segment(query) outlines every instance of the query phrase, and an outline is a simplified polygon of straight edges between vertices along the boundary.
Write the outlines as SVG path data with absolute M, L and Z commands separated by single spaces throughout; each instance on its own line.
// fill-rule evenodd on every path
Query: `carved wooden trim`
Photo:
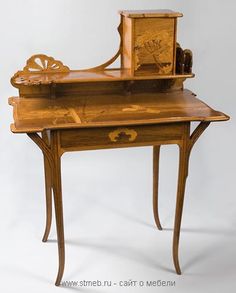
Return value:
M 112 142 L 116 142 L 122 138 L 122 134 L 123 135 L 127 136 L 129 141 L 131 142 L 135 140 L 137 136 L 137 132 L 135 130 L 126 128 L 119 128 L 109 133 L 109 137 Z
M 24 74 L 25 73 L 30 72 L 55 72 L 67 72 L 70 70 L 69 67 L 65 66 L 62 62 L 46 55 L 42 54 L 36 54 L 38 55 L 34 55 L 28 59 L 26 65 L 23 69 Z
M 176 50 L 176 73 L 179 74 L 190 74 L 192 73 L 193 57 L 192 51 L 188 49 L 183 50 L 180 45 L 181 44 L 177 43 Z
M 54 166 L 53 155 L 50 146 L 40 137 L 38 133 L 27 133 L 28 137 L 39 147 L 45 156 L 48 161 L 49 164 L 51 169 L 52 170 Z
M 45 80 L 43 77 L 36 79 L 31 80 L 29 77 L 29 73 L 58 73 L 57 78 L 58 78 L 60 73 L 62 74 L 70 71 L 69 67 L 65 66 L 62 62 L 46 55 L 42 54 L 32 55 L 27 61 L 26 64 L 22 71 L 17 71 L 11 79 L 11 83 L 14 87 L 18 87 L 18 85 L 16 81 L 16 79 L 20 80 L 20 83 L 24 85 L 39 85 L 43 83 L 44 84 L 52 84 L 55 80 L 47 77 Z
M 201 135 L 210 124 L 210 122 L 202 121 L 196 128 L 193 132 L 190 137 L 189 149 L 189 153 L 190 152 L 193 146 Z

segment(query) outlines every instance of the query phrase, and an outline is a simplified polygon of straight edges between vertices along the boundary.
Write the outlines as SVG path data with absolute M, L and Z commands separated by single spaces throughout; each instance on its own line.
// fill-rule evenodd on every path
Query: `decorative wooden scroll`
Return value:
M 112 64 L 118 59 L 121 54 L 121 52 L 123 44 L 123 40 L 122 36 L 123 28 L 122 21 L 121 21 L 117 29 L 120 36 L 120 43 L 119 48 L 116 54 L 110 59 L 106 62 L 98 66 L 91 68 L 83 70 L 84 71 L 102 71 Z
M 32 74 L 45 73 L 58 73 L 57 77 L 61 77 L 58 75 L 61 74 L 66 73 L 70 71 L 69 67 L 65 66 L 62 62 L 46 55 L 42 54 L 38 54 L 32 56 L 27 60 L 26 65 L 23 69 L 23 70 L 16 72 L 12 78 L 11 77 L 11 82 L 13 86 L 16 86 L 16 80 L 18 84 L 19 82 L 23 85 L 31 85 L 48 84 L 52 84 L 55 78 L 54 76 L 54 79 L 50 79 L 46 74 L 41 74 L 43 75 L 39 78 L 37 79 L 33 78 L 32 80 Z

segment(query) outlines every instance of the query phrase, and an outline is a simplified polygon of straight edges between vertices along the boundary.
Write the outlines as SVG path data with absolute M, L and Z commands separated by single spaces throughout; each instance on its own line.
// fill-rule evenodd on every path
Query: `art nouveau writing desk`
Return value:
M 123 11 L 121 15 L 121 24 L 118 29 L 121 36 L 121 43 L 118 52 L 111 60 L 100 66 L 87 70 L 81 70 L 73 71 L 59 61 L 45 55 L 35 55 L 30 58 L 23 70 L 16 73 L 11 80 L 13 86 L 19 89 L 19 97 L 11 97 L 8 102 L 13 106 L 14 116 L 14 123 L 10 126 L 13 133 L 26 133 L 42 150 L 44 157 L 46 193 L 46 227 L 43 241 L 47 241 L 50 230 L 52 214 L 52 190 L 54 197 L 59 257 L 59 268 L 56 282 L 56 286 L 60 284 L 63 274 L 65 259 L 61 180 L 61 157 L 63 153 L 71 151 L 126 147 L 153 146 L 153 210 L 157 227 L 162 230 L 158 213 L 158 189 L 159 155 L 161 145 L 176 144 L 180 147 L 179 170 L 173 242 L 173 257 L 176 273 L 181 274 L 178 256 L 179 239 L 186 178 L 188 174 L 188 166 L 191 149 L 199 137 L 211 122 L 229 120 L 228 116 L 212 109 L 197 98 L 191 91 L 183 89 L 183 83 L 186 78 L 194 77 L 191 71 L 192 63 L 192 56 L 191 51 L 182 49 L 175 41 L 176 31 L 176 20 L 181 14 L 168 11 L 149 11 L 137 12 Z M 115 69 L 107 68 L 117 57 L 121 57 L 121 68 Z M 190 123 L 197 120 L 200 124 L 190 134 Z M 149 21 L 157 21 L 157 30 L 153 32 L 154 25 Z M 137 36 L 133 35 L 133 30 L 138 32 Z M 171 35 L 173 31 L 173 39 L 167 40 Z M 174 26 L 169 30 L 168 25 Z

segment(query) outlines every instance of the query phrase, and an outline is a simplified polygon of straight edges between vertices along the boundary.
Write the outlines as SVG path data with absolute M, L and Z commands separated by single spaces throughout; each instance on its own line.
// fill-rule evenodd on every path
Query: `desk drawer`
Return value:
M 61 147 L 63 151 L 68 151 L 88 149 L 110 148 L 123 147 L 143 146 L 147 145 L 162 144 L 171 144 L 177 143 L 181 140 L 184 129 L 185 123 L 170 123 L 166 124 L 147 125 L 137 126 L 132 126 L 110 127 L 88 128 L 75 129 L 65 130 L 61 130 L 60 133 Z

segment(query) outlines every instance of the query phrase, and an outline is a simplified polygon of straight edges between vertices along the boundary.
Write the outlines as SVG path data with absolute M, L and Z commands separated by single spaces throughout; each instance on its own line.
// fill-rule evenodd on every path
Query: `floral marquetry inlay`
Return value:
M 126 128 L 119 128 L 109 133 L 109 137 L 112 142 L 116 142 L 126 140 L 126 139 L 130 142 L 136 141 L 135 140 L 137 136 L 137 132 L 135 130 Z
M 136 63 L 135 66 L 135 70 L 138 70 L 141 66 L 151 64 L 155 64 L 157 73 L 162 74 L 167 74 L 171 72 L 172 68 L 173 44 L 173 40 L 171 37 L 171 35 L 165 32 L 147 32 L 147 33 L 137 37 L 135 47 L 135 59 Z
M 34 55 L 29 59 L 27 61 L 26 65 L 23 70 L 23 72 L 67 72 L 70 70 L 69 67 L 65 66 L 61 61 L 56 60 L 52 57 L 46 56 L 48 55 L 39 54 L 38 55 Z
M 122 109 L 123 112 L 131 112 L 148 113 L 154 113 L 159 114 L 160 112 L 160 110 L 155 108 L 156 107 L 145 107 L 138 105 L 129 105 L 131 106 Z

